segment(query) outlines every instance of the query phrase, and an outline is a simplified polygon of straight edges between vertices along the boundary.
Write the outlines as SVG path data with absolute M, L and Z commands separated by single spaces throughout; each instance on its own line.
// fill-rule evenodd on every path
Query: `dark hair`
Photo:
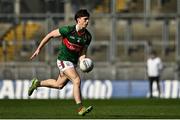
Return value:
M 77 22 L 77 18 L 82 17 L 90 17 L 90 16 L 89 12 L 85 9 L 79 9 L 81 10 L 77 11 L 74 17 L 74 18 Z
M 154 51 L 153 49 L 150 53 L 151 55 L 155 55 L 156 57 L 157 53 L 155 50 Z

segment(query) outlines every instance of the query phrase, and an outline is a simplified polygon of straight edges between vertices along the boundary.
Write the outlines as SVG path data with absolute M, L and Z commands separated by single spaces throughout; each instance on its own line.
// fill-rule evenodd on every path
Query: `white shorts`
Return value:
M 72 63 L 73 62 L 67 61 L 61 61 L 57 59 L 57 65 L 61 73 L 62 72 L 63 72 L 67 69 L 71 68 L 75 68 L 77 66 Z

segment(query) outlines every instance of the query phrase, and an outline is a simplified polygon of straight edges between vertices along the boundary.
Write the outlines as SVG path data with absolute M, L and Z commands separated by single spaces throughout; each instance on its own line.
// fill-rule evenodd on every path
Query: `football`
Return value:
M 89 72 L 93 69 L 94 65 L 93 61 L 89 58 L 85 58 L 81 60 L 79 65 L 80 69 L 84 72 Z

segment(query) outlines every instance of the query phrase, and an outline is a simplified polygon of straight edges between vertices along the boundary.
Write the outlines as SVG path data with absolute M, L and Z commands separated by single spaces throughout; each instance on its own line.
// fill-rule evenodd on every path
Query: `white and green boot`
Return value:
M 83 107 L 78 111 L 78 115 L 84 116 L 85 114 L 90 112 L 93 108 L 94 107 L 90 106 L 88 107 Z
M 37 88 L 39 84 L 39 82 L 37 78 L 33 78 L 31 84 L 31 85 L 28 90 L 28 95 L 31 96 L 34 90 L 37 89 Z

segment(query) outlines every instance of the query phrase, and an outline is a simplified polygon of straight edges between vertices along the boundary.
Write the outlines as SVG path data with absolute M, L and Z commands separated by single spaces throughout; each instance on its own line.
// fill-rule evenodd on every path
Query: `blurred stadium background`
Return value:
M 88 74 L 81 73 L 83 84 L 83 90 L 88 92 L 82 94 L 86 98 L 103 98 L 136 97 L 148 97 L 148 84 L 145 67 L 147 58 L 149 53 L 152 49 L 156 49 L 164 64 L 164 69 L 161 83 L 163 92 L 161 97 L 168 98 L 180 98 L 180 85 L 179 81 L 180 71 L 180 0 L 74 0 L 4 0 L 0 0 L 0 98 L 20 99 L 23 98 L 28 99 L 27 90 L 29 82 L 35 75 L 38 79 L 57 78 L 58 72 L 59 72 L 56 66 L 56 58 L 58 45 L 62 43 L 58 39 L 50 42 L 43 50 L 39 56 L 34 61 L 30 61 L 29 58 L 45 34 L 46 34 L 53 29 L 68 24 L 74 24 L 73 14 L 80 8 L 87 8 L 91 14 L 91 18 L 89 28 L 93 36 L 92 43 L 87 54 L 95 61 L 95 67 L 93 71 Z M 72 94 L 67 92 L 72 90 L 70 86 L 64 89 L 64 94 L 51 90 L 52 92 L 46 91 L 47 95 L 40 90 L 34 97 L 38 98 L 57 98 L 58 95 L 61 98 L 71 98 Z M 93 90 L 98 91 L 97 95 L 93 94 Z M 156 94 L 156 89 L 153 93 Z

